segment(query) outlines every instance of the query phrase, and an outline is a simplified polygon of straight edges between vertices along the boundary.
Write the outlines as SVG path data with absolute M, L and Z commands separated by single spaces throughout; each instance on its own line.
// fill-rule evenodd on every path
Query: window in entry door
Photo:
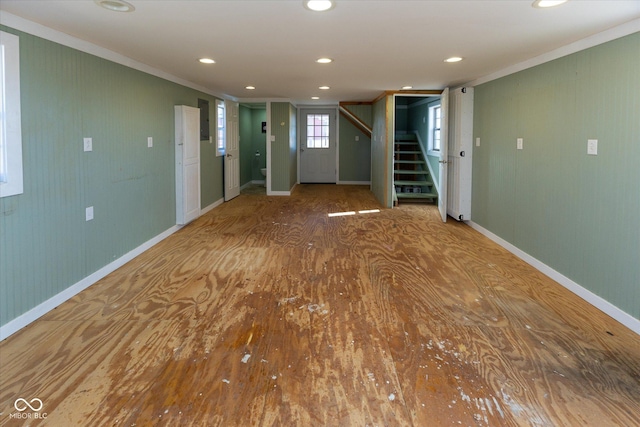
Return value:
M 329 114 L 307 114 L 307 139 L 306 148 L 320 148 L 329 149 Z

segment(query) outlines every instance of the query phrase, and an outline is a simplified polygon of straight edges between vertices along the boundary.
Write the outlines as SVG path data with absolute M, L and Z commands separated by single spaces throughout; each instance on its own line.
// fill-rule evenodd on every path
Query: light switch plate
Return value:
M 523 150 L 523 138 L 517 138 L 517 149 L 519 150 Z
M 476 147 L 479 147 L 480 145 L 480 139 L 481 138 L 477 137 L 475 143 Z
M 276 138 L 275 135 L 271 135 L 270 137 L 270 141 L 273 142 L 275 142 Z
M 147 146 L 148 148 L 152 148 L 153 146 L 153 137 L 148 137 L 147 140 Z
M 87 152 L 91 152 L 92 150 L 92 138 L 88 137 L 84 137 L 83 140 L 84 151 Z
M 87 221 L 93 220 L 94 216 L 94 210 L 93 206 L 91 206 L 86 208 L 85 216 Z
M 590 155 L 597 155 L 598 147 L 598 140 L 596 139 L 589 139 L 587 145 L 587 154 Z

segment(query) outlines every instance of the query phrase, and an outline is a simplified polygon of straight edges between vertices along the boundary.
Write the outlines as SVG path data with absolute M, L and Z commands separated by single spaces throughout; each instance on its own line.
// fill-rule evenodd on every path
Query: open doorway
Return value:
M 267 119 L 267 111 L 266 102 L 251 102 L 249 103 L 241 103 L 239 109 L 240 153 L 240 176 L 241 192 L 245 194 L 266 194 L 267 153 L 266 146 L 267 131 L 266 127 Z
M 394 204 L 405 202 L 416 202 L 437 203 L 442 191 L 439 179 L 442 165 L 441 156 L 443 137 L 442 95 L 417 95 L 395 95 L 394 103 Z

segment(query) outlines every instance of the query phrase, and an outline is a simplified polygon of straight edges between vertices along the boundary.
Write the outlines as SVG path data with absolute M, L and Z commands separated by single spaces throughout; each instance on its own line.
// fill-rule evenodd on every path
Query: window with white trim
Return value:
M 433 152 L 439 152 L 441 148 L 441 104 L 437 103 L 429 107 L 429 130 L 428 151 Z
M 23 193 L 22 141 L 21 133 L 20 86 L 19 57 L 19 36 L 0 31 L 0 197 L 12 196 Z
M 225 102 L 222 100 L 216 100 L 216 133 L 217 155 L 220 156 L 224 155 L 226 148 L 226 115 Z

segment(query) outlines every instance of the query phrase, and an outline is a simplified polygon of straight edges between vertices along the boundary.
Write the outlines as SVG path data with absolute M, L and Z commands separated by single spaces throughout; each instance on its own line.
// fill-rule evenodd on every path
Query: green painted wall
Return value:
M 271 177 L 272 191 L 278 191 L 283 192 L 290 191 L 296 183 L 297 175 L 295 123 L 295 110 L 291 104 L 287 102 L 273 102 L 271 105 L 271 132 L 275 139 L 271 144 Z
M 395 132 L 405 133 L 410 130 L 408 121 L 409 117 L 409 109 L 408 105 L 400 105 L 396 104 L 395 109 L 395 118 L 394 122 Z
M 474 148 L 472 218 L 477 223 L 636 318 L 640 317 L 640 34 L 636 33 L 476 87 L 474 109 L 474 137 L 481 138 L 481 146 Z M 587 155 L 587 139 L 599 139 L 598 156 Z M 516 138 L 524 138 L 524 150 L 516 150 Z
M 371 182 L 371 139 L 341 115 L 340 114 L 339 125 L 339 181 L 348 182 Z M 371 117 L 371 106 L 366 106 L 370 108 L 368 116 Z M 355 140 L 358 136 L 358 141 Z
M 392 207 L 392 175 L 391 175 L 393 159 L 393 126 L 392 122 L 394 105 L 392 96 L 385 96 L 373 104 L 372 112 L 373 116 L 371 155 L 371 189 L 378 201 L 385 207 Z
M 20 36 L 24 194 L 0 199 L 0 321 L 3 325 L 91 274 L 145 242 L 175 225 L 174 143 L 174 104 L 197 106 L 197 98 L 208 99 L 213 106 L 216 99 L 208 95 L 129 68 L 2 26 L 2 30 Z M 222 158 L 216 158 L 214 144 L 202 142 L 202 205 L 206 206 L 223 197 L 222 174 Z M 93 137 L 93 152 L 85 153 L 82 149 L 83 137 Z M 85 222 L 85 209 L 94 205 L 95 220 Z M 149 135 L 154 139 L 154 148 L 146 148 Z
M 348 110 L 370 127 L 373 125 L 372 106 L 371 104 L 356 104 L 352 105 L 347 105 L 344 107 Z

